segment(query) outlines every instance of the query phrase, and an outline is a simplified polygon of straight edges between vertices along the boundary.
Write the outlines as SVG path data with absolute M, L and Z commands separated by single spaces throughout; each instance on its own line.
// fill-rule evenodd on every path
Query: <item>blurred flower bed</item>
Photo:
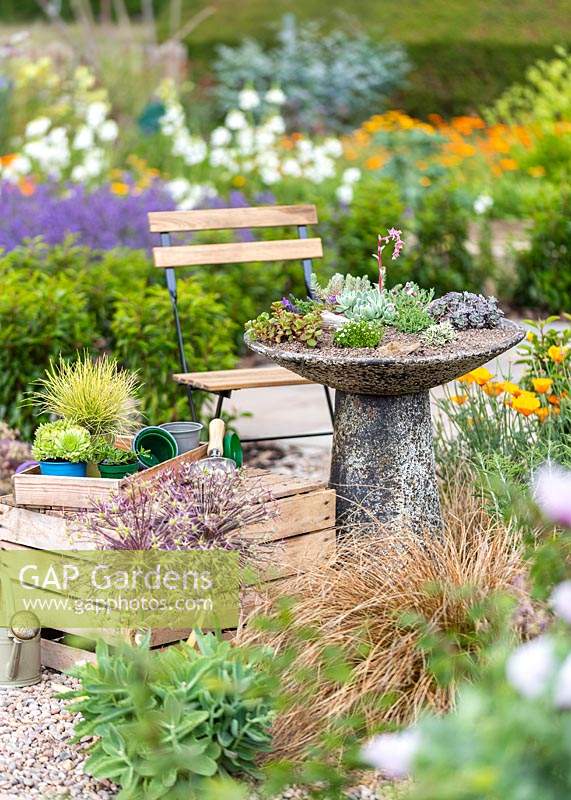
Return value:
M 0 138 L 0 190 L 7 213 L 0 228 L 0 245 L 9 251 L 26 239 L 40 235 L 53 244 L 75 232 L 80 243 L 99 248 L 149 246 L 145 217 L 147 210 L 225 205 L 231 192 L 240 190 L 248 202 L 314 202 L 318 207 L 326 249 L 326 268 L 347 268 L 356 259 L 367 269 L 369 240 L 376 235 L 380 210 L 389 206 L 418 244 L 399 267 L 406 275 L 441 289 L 480 288 L 484 282 L 504 299 L 559 312 L 571 305 L 571 279 L 561 267 L 568 263 L 568 182 L 571 160 L 571 103 L 568 99 L 571 56 L 561 49 L 552 62 L 540 63 L 530 70 L 525 82 L 509 91 L 482 116 L 466 116 L 445 120 L 436 114 L 422 122 L 396 110 L 373 115 L 351 134 L 313 133 L 288 130 L 286 93 L 276 84 L 262 94 L 247 85 L 236 95 L 237 103 L 209 133 L 198 129 L 181 87 L 171 78 L 160 81 L 137 119 L 113 108 L 107 90 L 87 67 L 61 62 L 47 56 L 30 62 L 15 45 L 0 58 L 0 98 L 5 110 Z M 510 235 L 498 256 L 493 225 L 508 220 L 522 223 L 515 229 L 519 252 L 510 250 Z

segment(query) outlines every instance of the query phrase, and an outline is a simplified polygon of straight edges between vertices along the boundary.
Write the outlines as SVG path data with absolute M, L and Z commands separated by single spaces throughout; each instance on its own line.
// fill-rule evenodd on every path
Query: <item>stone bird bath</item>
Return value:
M 502 320 L 498 327 L 506 336 L 487 344 L 474 346 L 467 341 L 465 348 L 430 356 L 365 357 L 356 355 L 349 350 L 288 349 L 288 345 L 266 345 L 245 335 L 246 344 L 256 353 L 308 379 L 336 389 L 335 416 L 330 486 L 337 490 L 337 524 L 339 530 L 350 518 L 351 524 L 366 525 L 377 519 L 383 522 L 398 519 L 419 533 L 430 531 L 436 533 L 443 527 L 435 472 L 429 390 L 454 379 L 482 365 L 516 345 L 524 337 L 524 331 L 513 322 Z

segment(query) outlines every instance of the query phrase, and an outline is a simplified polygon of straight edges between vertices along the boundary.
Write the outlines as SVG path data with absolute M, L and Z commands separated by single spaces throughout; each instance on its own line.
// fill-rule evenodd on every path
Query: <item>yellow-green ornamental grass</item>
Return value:
M 138 397 L 140 386 L 136 373 L 125 371 L 119 367 L 117 361 L 106 356 L 94 360 L 85 352 L 73 362 L 68 362 L 61 358 L 57 363 L 51 362 L 44 378 L 38 381 L 39 388 L 31 395 L 31 400 L 37 408 L 39 414 L 46 413 L 55 415 L 87 429 L 93 437 L 105 436 L 110 437 L 132 433 L 137 428 L 140 418 L 140 401 Z

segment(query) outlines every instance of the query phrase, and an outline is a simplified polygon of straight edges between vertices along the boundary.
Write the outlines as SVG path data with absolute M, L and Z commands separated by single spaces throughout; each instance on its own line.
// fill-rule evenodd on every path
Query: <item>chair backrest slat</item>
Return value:
M 275 227 L 301 225 L 310 225 L 318 223 L 315 205 L 291 205 L 289 206 L 267 206 L 243 208 L 215 209 L 184 211 L 150 212 L 148 216 L 150 231 L 156 233 L 166 233 L 265 227 Z
M 218 244 L 183 246 L 157 247 L 153 248 L 153 253 L 155 266 L 161 268 L 168 268 L 184 266 L 236 264 L 250 262 L 259 262 L 321 258 L 323 254 L 321 239 L 317 238 L 303 239 L 274 240 L 239 243 L 235 242 Z

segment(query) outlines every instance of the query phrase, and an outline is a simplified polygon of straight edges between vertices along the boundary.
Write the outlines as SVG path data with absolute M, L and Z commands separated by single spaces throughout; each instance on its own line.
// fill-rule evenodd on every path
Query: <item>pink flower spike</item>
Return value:
M 557 525 L 571 529 L 571 470 L 567 470 L 557 465 L 544 464 L 537 472 L 534 479 L 534 496 L 537 503 L 545 515 Z

